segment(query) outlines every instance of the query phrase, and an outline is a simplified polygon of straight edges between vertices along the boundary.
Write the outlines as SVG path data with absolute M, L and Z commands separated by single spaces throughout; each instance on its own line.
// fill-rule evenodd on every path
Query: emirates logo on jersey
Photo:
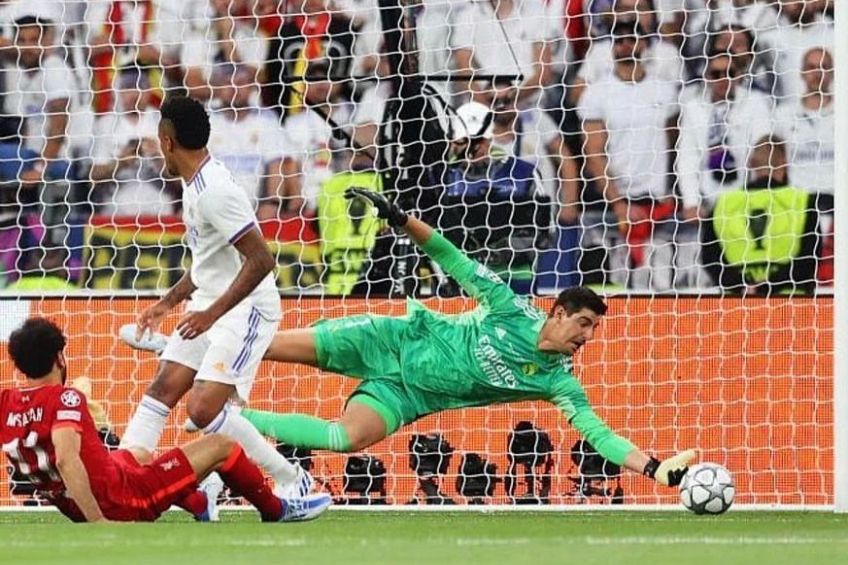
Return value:
M 65 406 L 69 408 L 73 408 L 78 407 L 81 403 L 81 399 L 79 394 L 75 391 L 71 390 L 66 390 L 68 391 L 63 392 L 60 398 L 61 403 Z

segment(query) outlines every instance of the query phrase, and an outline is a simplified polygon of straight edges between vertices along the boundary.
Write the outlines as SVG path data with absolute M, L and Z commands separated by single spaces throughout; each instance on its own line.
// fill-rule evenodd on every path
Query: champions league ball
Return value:
M 688 471 L 680 485 L 680 496 L 682 504 L 689 510 L 699 515 L 704 514 L 722 514 L 731 507 L 735 494 L 735 488 L 732 477 L 728 470 L 720 465 L 712 463 L 702 463 L 691 467 Z

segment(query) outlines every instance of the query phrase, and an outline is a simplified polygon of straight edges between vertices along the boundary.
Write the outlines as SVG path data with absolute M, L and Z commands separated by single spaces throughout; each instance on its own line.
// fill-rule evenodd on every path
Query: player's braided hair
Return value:
M 29 378 L 34 379 L 42 378 L 50 373 L 59 354 L 65 348 L 66 340 L 62 330 L 53 322 L 45 318 L 30 318 L 21 327 L 12 332 L 8 344 L 8 349 L 10 356 L 18 369 Z

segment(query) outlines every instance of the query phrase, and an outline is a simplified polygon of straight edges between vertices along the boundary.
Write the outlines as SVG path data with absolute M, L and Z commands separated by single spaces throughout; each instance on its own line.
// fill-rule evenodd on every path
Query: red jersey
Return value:
M 81 514 L 74 503 L 64 496 L 65 487 L 55 465 L 56 457 L 51 435 L 52 430 L 61 427 L 72 427 L 81 434 L 80 457 L 89 476 L 92 491 L 98 502 L 107 499 L 110 485 L 120 482 L 123 474 L 103 444 L 88 409 L 85 396 L 74 389 L 60 385 L 45 385 L 31 388 L 3 390 L 0 394 L 0 445 L 13 467 L 22 475 L 27 477 L 41 494 L 56 505 L 64 513 L 73 519 L 82 519 Z

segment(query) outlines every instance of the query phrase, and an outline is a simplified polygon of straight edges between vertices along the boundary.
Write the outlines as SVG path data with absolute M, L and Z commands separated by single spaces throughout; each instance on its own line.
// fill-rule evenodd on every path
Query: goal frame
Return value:
M 834 93 L 835 115 L 835 137 L 834 236 L 835 240 L 834 253 L 835 272 L 834 281 L 834 333 L 833 337 L 834 351 L 834 458 L 834 510 L 839 513 L 848 513 L 848 347 L 848 317 L 844 316 L 848 309 L 848 260 L 848 228 L 848 140 L 848 105 L 845 98 L 848 91 L 848 14 L 844 9 L 835 11 L 835 70 Z
M 734 505 L 733 511 L 755 510 L 760 511 L 832 511 L 838 513 L 848 513 L 848 317 L 843 312 L 848 313 L 848 97 L 848 10 L 836 10 L 835 15 L 834 80 L 835 142 L 834 228 L 834 263 L 835 271 L 833 291 L 833 421 L 832 425 L 833 443 L 833 469 L 821 469 L 822 473 L 833 472 L 832 504 L 823 505 L 795 504 L 786 505 L 746 504 Z M 398 505 L 358 507 L 339 505 L 342 510 L 389 511 L 525 511 L 661 511 L 682 510 L 680 506 L 664 504 L 590 505 L 568 505 L 557 504 L 541 506 L 501 505 L 473 506 L 414 506 Z M 84 295 L 89 298 L 127 296 L 142 298 L 160 295 L 154 291 L 89 291 Z M 46 510 L 40 507 L 0 506 L 0 512 Z M 16 300 L 34 299 L 45 296 L 42 292 L 18 293 Z M 404 0 L 381 0 L 381 4 L 396 4 L 399 10 Z M 431 81 L 443 79 L 442 77 L 430 77 Z

